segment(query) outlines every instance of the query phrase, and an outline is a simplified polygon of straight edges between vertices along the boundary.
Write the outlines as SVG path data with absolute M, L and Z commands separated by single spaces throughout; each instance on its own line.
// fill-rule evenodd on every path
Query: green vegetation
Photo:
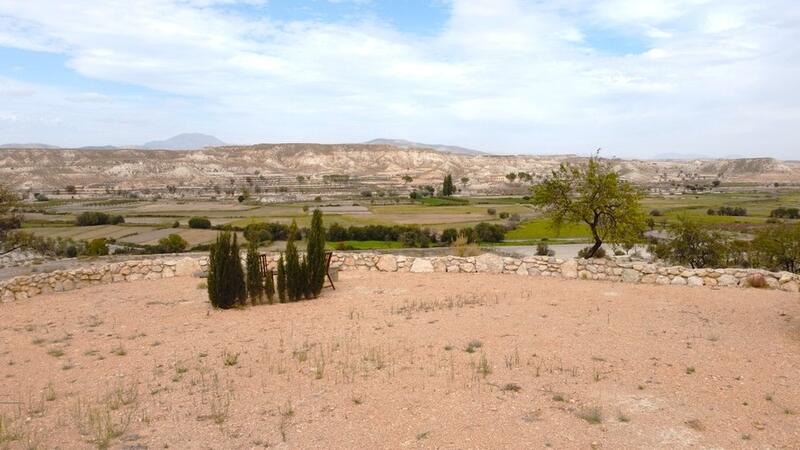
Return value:
M 209 261 L 207 288 L 210 302 L 215 308 L 226 309 L 245 304 L 246 296 L 246 286 L 239 254 L 239 248 L 236 236 L 228 231 L 220 231 L 215 244 L 211 247 Z
M 448 197 L 452 196 L 455 192 L 455 188 L 452 179 L 452 175 L 448 173 L 444 178 L 441 193 L 443 197 Z
M 210 220 L 204 217 L 193 217 L 189 219 L 188 224 L 189 228 L 196 229 L 211 229 L 211 224 Z
M 107 224 L 116 225 L 126 222 L 121 215 L 110 215 L 106 213 L 93 211 L 87 211 L 80 214 L 76 217 L 75 224 L 78 226 L 86 226 L 109 225 Z
M 307 238 L 307 260 L 309 272 L 309 284 L 312 297 L 317 297 L 321 292 L 325 278 L 325 255 L 325 231 L 322 218 L 322 213 L 319 209 L 315 209 L 313 213 L 312 222 Z
M 246 258 L 246 281 L 247 293 L 252 305 L 257 305 L 262 304 L 265 290 L 263 275 L 260 266 L 260 260 L 257 242 L 249 242 Z
M 283 254 L 281 254 L 277 263 L 277 290 L 279 298 L 279 302 L 283 303 L 287 299 L 286 284 L 286 268 Z
M 645 227 L 644 216 L 641 212 L 640 204 L 643 194 L 631 184 L 621 179 L 608 164 L 601 161 L 598 156 L 593 156 L 584 166 L 571 166 L 564 164 L 541 183 L 533 188 L 533 204 L 541 208 L 551 220 L 556 230 L 560 229 L 564 224 L 575 224 L 584 223 L 590 228 L 594 244 L 586 256 L 592 258 L 606 239 L 618 243 L 629 243 L 638 240 Z
M 105 238 L 98 238 L 90 241 L 86 246 L 85 251 L 85 255 L 90 256 L 103 256 L 109 254 L 109 249 Z
M 166 237 L 159 240 L 158 247 L 158 253 L 179 253 L 185 251 L 188 245 L 187 241 L 178 234 L 171 234 Z
M 286 246 L 285 261 L 286 289 L 287 299 L 291 302 L 299 300 L 303 295 L 302 279 L 300 258 L 295 243 L 297 232 L 297 224 L 293 222 L 289 230 L 289 234 Z

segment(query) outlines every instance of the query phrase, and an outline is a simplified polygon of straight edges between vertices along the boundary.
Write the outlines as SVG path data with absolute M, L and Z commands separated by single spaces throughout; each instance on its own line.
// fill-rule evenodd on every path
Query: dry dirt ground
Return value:
M 648 286 L 496 275 L 343 273 L 335 292 L 328 290 L 317 300 L 225 311 L 212 311 L 197 279 L 186 278 L 101 286 L 0 306 L 0 447 L 85 448 L 407 448 L 800 448 L 800 297 L 773 291 Z

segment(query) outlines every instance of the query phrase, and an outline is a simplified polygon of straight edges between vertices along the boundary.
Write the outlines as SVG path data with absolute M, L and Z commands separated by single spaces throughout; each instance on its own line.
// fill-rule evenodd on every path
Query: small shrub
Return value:
M 109 254 L 109 249 L 105 238 L 99 238 L 91 241 L 86 245 L 85 254 L 88 256 L 103 256 Z
M 605 249 L 603 247 L 599 247 L 593 256 L 593 258 L 598 258 L 596 259 L 604 258 L 606 255 Z M 585 247 L 578 252 L 578 257 L 586 259 L 591 250 L 591 247 Z
M 188 245 L 187 241 L 184 238 L 177 234 L 171 234 L 159 240 L 158 245 L 160 251 L 164 253 L 179 253 L 185 251 Z
M 202 217 L 193 217 L 189 219 L 188 224 L 189 228 L 196 229 L 211 229 L 211 223 L 209 219 Z
M 465 349 L 466 353 L 474 353 L 477 349 L 482 347 L 482 342 L 479 340 L 471 340 L 467 345 Z
M 548 244 L 544 242 L 540 242 L 537 244 L 536 251 L 536 255 L 541 256 L 548 256 L 550 252 L 550 250 Z
M 603 419 L 602 410 L 600 407 L 594 406 L 581 409 L 577 414 L 578 417 L 586 421 L 591 424 L 598 424 L 602 423 Z
M 510 214 L 507 212 L 501 212 L 500 211 L 499 216 L 501 219 L 505 219 L 509 218 Z
M 493 216 L 494 216 L 498 213 L 497 212 L 495 208 L 488 208 L 487 210 L 487 214 Z
M 480 249 L 477 245 L 473 243 L 469 243 L 468 239 L 464 234 L 460 234 L 452 244 L 451 247 L 455 255 L 461 257 L 476 256 L 480 254 Z
M 283 254 L 281 254 L 277 263 L 277 290 L 279 301 L 281 303 L 285 302 L 287 297 L 286 288 L 287 281 L 286 278 L 286 271 L 284 259 Z
M 175 221 L 172 225 L 172 228 L 178 228 L 180 227 L 180 223 L 179 221 Z

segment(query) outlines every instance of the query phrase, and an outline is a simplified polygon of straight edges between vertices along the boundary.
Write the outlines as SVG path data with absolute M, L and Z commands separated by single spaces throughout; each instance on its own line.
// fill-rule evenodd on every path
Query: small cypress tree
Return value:
M 265 275 L 264 273 L 265 281 L 265 291 L 269 304 L 273 303 L 275 294 L 275 286 L 273 278 L 274 273 L 270 268 Z
M 263 303 L 264 289 L 263 276 L 261 272 L 259 256 L 257 243 L 253 242 L 249 242 L 246 259 L 247 275 L 247 293 L 252 305 L 258 305 Z
M 321 292 L 325 278 L 325 231 L 322 218 L 322 213 L 319 209 L 315 209 L 313 215 L 310 229 L 308 233 L 307 240 L 308 282 L 310 290 L 310 297 L 317 298 Z
M 308 259 L 304 255 L 303 258 L 300 262 L 300 296 L 304 298 L 312 298 L 313 295 L 311 283 L 311 278 L 308 265 Z
M 207 284 L 210 303 L 216 308 L 228 309 L 244 302 L 246 298 L 246 290 L 242 268 L 238 252 L 238 247 L 235 235 L 231 236 L 230 231 L 221 231 L 215 243 L 211 248 L 209 256 L 209 264 Z
M 286 247 L 286 268 L 285 266 L 287 295 L 289 301 L 297 301 L 302 295 L 302 290 L 301 271 L 299 255 L 296 248 L 295 241 L 295 236 L 297 232 L 297 226 L 294 220 L 290 227 Z
M 283 254 L 281 254 L 278 261 L 277 266 L 277 289 L 279 301 L 281 303 L 285 302 L 287 298 L 286 285 L 286 279 L 285 264 Z

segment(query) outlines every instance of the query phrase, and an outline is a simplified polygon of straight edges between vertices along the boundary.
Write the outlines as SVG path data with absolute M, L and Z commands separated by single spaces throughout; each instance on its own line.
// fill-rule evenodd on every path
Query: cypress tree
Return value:
M 263 303 L 264 289 L 263 276 L 261 272 L 259 255 L 258 250 L 258 246 L 256 242 L 249 242 L 246 259 L 247 275 L 247 293 L 252 305 L 258 305 Z
M 300 276 L 298 277 L 299 287 L 299 297 L 303 298 L 308 299 L 312 298 L 312 288 L 308 260 L 306 256 L 304 256 L 301 261 L 300 268 Z
M 297 226 L 294 220 L 290 226 L 286 249 L 286 268 L 285 266 L 287 296 L 289 301 L 296 301 L 302 296 L 301 271 L 299 255 L 295 243 L 295 236 L 297 232 Z
M 273 278 L 274 273 L 270 268 L 265 275 L 264 273 L 265 281 L 265 291 L 269 304 L 273 303 L 275 294 L 275 286 Z
M 232 240 L 230 231 L 221 231 L 218 235 L 215 243 L 211 248 L 209 256 L 209 264 L 207 284 L 209 299 L 214 308 L 229 309 L 246 300 L 246 289 L 244 281 L 244 277 L 238 252 L 238 247 L 235 234 Z
M 307 251 L 308 273 L 310 293 L 310 297 L 317 298 L 321 292 L 325 278 L 325 231 L 323 226 L 322 213 L 319 209 L 314 209 L 310 230 L 307 237 Z
M 442 196 L 450 196 L 455 193 L 455 189 L 453 183 L 451 174 L 447 174 L 444 178 L 443 182 L 442 191 Z
M 231 273 L 231 279 L 232 289 L 236 297 L 236 303 L 242 306 L 246 304 L 247 298 L 247 291 L 244 273 L 242 266 L 239 246 L 237 240 L 237 235 L 233 232 L 233 239 L 229 256 L 229 263 L 232 268 Z
M 281 254 L 278 261 L 277 274 L 277 287 L 279 302 L 282 303 L 286 301 L 286 281 L 285 264 L 283 254 Z

